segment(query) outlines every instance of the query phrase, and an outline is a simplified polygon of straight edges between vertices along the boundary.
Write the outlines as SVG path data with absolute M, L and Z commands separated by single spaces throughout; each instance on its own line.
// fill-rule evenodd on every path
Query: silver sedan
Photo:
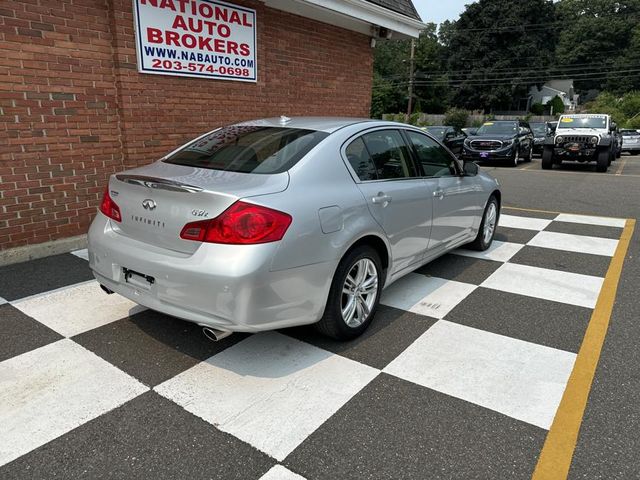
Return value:
M 500 211 L 501 195 L 497 181 L 479 170 L 475 163 L 460 163 L 453 154 L 425 132 L 405 124 L 359 119 L 281 117 L 247 122 L 217 129 L 196 139 L 150 165 L 112 175 L 88 237 L 91 270 L 107 294 L 115 292 L 149 308 L 199 324 L 210 338 L 219 339 L 235 331 L 253 332 L 315 323 L 321 332 L 340 340 L 358 337 L 372 322 L 383 288 L 421 266 L 460 246 L 485 251 L 492 243 Z

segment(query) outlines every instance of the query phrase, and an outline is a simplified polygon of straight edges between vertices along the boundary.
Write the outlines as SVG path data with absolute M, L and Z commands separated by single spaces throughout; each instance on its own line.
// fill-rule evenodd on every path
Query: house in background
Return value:
M 529 95 L 529 109 L 533 104 L 540 103 L 545 105 L 556 96 L 561 98 L 565 106 L 565 111 L 572 111 L 576 109 L 580 97 L 575 92 L 572 79 L 559 79 L 548 81 L 539 89 L 535 85 L 530 88 Z

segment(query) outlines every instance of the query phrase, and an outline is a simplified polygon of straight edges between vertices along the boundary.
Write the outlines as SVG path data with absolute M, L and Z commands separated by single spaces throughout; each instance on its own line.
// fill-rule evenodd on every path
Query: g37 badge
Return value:
M 197 217 L 208 217 L 209 213 L 208 212 L 204 210 L 195 209 L 191 211 L 192 215 L 196 216 Z

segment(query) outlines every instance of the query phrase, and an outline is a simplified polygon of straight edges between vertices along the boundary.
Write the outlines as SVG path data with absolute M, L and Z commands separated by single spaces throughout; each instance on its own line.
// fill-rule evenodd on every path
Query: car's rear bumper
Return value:
M 640 144 L 623 144 L 622 147 L 622 151 L 625 152 L 640 152 Z
M 180 318 L 222 330 L 252 332 L 312 323 L 318 320 L 323 312 L 335 266 L 331 263 L 322 263 L 277 271 L 270 271 L 271 261 L 278 247 L 277 243 L 243 246 L 203 244 L 191 255 L 178 253 L 141 242 L 114 232 L 106 218 L 98 214 L 89 231 L 89 252 L 90 266 L 97 280 L 107 288 L 146 307 Z M 134 283 L 129 283 L 125 277 L 124 268 L 153 278 L 154 282 L 150 284 L 137 276 Z

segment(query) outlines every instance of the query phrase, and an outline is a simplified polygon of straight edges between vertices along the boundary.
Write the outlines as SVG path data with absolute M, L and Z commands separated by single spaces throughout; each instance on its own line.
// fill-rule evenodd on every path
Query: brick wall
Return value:
M 368 116 L 370 98 L 372 55 L 368 37 L 265 7 L 259 1 L 236 1 L 257 11 L 258 53 L 258 83 L 249 83 L 142 74 L 137 72 L 131 0 L 1 1 L 0 15 L 0 249 L 44 242 L 86 233 L 109 175 L 122 169 L 148 163 L 187 140 L 220 125 L 253 118 L 284 115 L 319 115 Z

